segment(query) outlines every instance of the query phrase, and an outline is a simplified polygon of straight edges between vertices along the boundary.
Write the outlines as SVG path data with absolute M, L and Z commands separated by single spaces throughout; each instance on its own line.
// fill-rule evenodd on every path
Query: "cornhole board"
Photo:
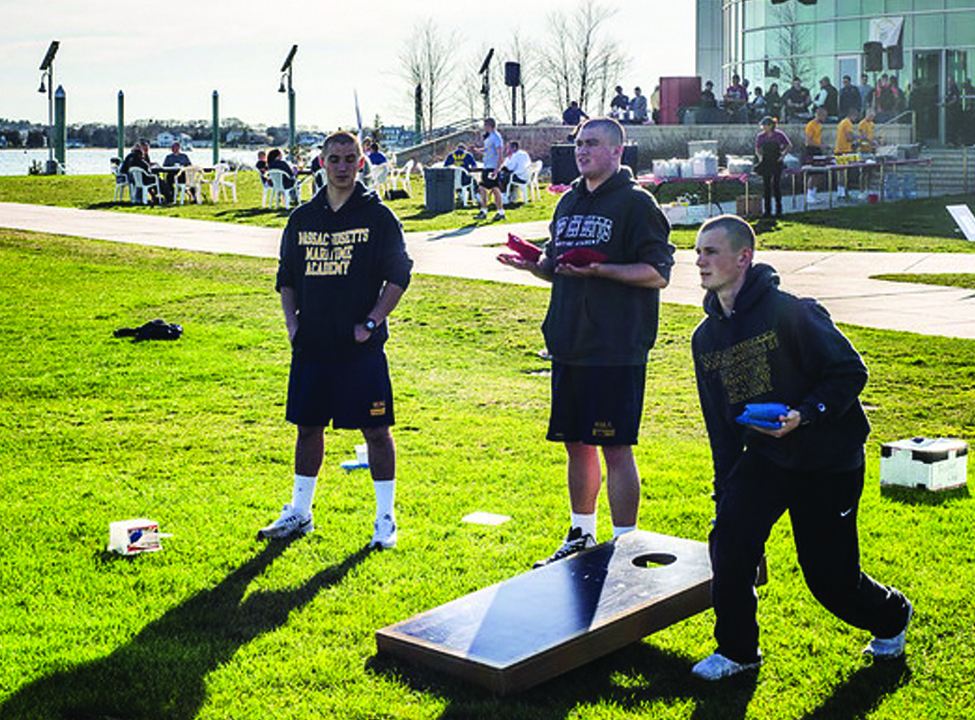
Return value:
M 946 208 L 968 241 L 975 242 L 975 216 L 967 205 L 962 204 L 960 205 L 952 205 L 946 206 Z
M 500 694 L 526 689 L 584 664 L 709 608 L 711 573 L 707 543 L 637 530 L 581 553 L 483 589 L 377 631 L 376 636 L 378 652 L 421 664 L 488 688 Z M 758 582 L 765 582 L 764 562 Z

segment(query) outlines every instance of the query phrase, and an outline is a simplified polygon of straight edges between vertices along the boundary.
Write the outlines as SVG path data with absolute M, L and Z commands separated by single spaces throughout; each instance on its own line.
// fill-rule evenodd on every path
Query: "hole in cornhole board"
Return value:
M 661 567 L 673 564 L 677 560 L 676 556 L 668 553 L 650 553 L 640 555 L 632 559 L 632 564 L 637 567 L 651 569 L 657 567 Z

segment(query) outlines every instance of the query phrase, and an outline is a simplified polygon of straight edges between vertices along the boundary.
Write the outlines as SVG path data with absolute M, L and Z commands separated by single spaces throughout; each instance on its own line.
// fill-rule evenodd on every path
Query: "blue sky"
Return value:
M 364 4 L 327 0 L 281 0 L 271 3 L 181 0 L 113 2 L 105 0 L 0 0 L 0 117 L 47 122 L 47 97 L 36 92 L 40 78 L 38 67 L 51 40 L 62 42 L 55 62 L 56 82 L 66 89 L 69 122 L 96 121 L 114 123 L 118 90 L 126 95 L 126 119 L 209 119 L 213 90 L 221 94 L 221 115 L 255 123 L 287 123 L 286 97 L 277 92 L 280 66 L 293 43 L 299 45 L 294 68 L 298 124 L 329 129 L 355 122 L 353 94 L 357 90 L 364 122 L 379 114 L 386 124 L 412 124 L 412 111 L 406 84 L 399 77 L 398 51 L 418 19 L 432 18 L 444 32 L 456 32 L 462 64 L 488 46 L 502 47 L 515 27 L 522 37 L 538 44 L 544 38 L 551 11 L 575 7 L 573 0 L 505 0 L 469 4 L 454 0 L 373 0 Z M 602 4 L 618 10 L 606 27 L 620 40 L 631 59 L 629 69 L 619 82 L 630 90 L 634 84 L 651 87 L 660 75 L 686 75 L 694 73 L 694 3 L 689 0 L 602 0 Z

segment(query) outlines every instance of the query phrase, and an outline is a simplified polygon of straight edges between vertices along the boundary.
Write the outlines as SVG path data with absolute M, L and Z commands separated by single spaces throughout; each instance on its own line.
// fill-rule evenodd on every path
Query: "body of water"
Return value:
M 66 175 L 97 175 L 110 173 L 110 159 L 117 156 L 116 150 L 103 148 L 66 149 Z M 1 149 L 0 154 L 0 175 L 5 176 L 27 175 L 32 162 L 37 161 L 44 168 L 49 157 L 47 149 Z M 253 167 L 256 161 L 256 149 L 227 148 L 220 151 L 220 160 L 231 161 Z M 212 165 L 212 150 L 208 148 L 199 148 L 186 153 L 195 164 L 204 165 Z M 161 163 L 170 149 L 154 148 L 150 150 L 150 160 L 155 163 Z

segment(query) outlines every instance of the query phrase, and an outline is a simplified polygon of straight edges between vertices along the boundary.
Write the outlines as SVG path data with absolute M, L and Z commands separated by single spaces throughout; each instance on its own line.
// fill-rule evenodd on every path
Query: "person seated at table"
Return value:
M 257 154 L 257 161 L 255 165 L 256 168 L 259 173 L 262 185 L 268 185 L 269 183 L 267 176 L 268 163 L 267 162 L 267 152 L 264 150 L 259 150 Z
M 151 170 L 150 165 L 145 159 L 141 145 L 137 143 L 133 147 L 123 160 L 118 172 L 122 174 L 129 180 L 130 187 L 134 188 L 132 173 L 130 172 L 131 168 L 136 167 L 142 169 L 145 173 L 150 174 Z M 149 188 L 151 202 L 158 202 L 158 197 L 154 188 Z M 133 202 L 142 202 L 141 192 L 144 190 L 139 188 L 135 196 L 131 198 Z
M 815 116 L 806 125 L 804 131 L 805 145 L 804 149 L 803 166 L 823 164 L 823 160 L 829 156 L 829 150 L 823 141 L 823 128 L 828 116 L 825 106 L 818 106 L 815 111 Z M 817 177 L 807 178 L 808 187 L 807 192 L 807 203 L 817 203 L 817 192 L 819 181 Z
M 190 158 L 181 150 L 181 145 L 178 141 L 171 144 L 171 153 L 166 156 L 163 162 L 163 167 L 184 167 L 192 165 Z
M 792 147 L 791 141 L 785 133 L 777 129 L 777 121 L 772 116 L 764 116 L 760 123 L 761 131 L 756 138 L 755 151 L 759 161 L 755 168 L 755 172 L 763 177 L 764 193 L 764 208 L 763 217 L 768 218 L 772 217 L 773 210 L 772 205 L 773 195 L 775 203 L 775 214 L 780 217 L 783 212 L 782 207 L 781 178 L 784 165 L 783 158 Z
M 521 149 L 517 141 L 511 141 L 508 145 L 508 154 L 503 163 L 499 175 L 499 179 L 502 192 L 506 193 L 512 178 L 523 184 L 528 182 L 531 171 L 531 159 L 528 153 Z
M 292 191 L 292 196 L 295 196 L 294 189 L 296 181 L 296 174 L 294 169 L 283 158 L 282 151 L 278 148 L 272 148 L 267 155 L 267 165 L 268 171 L 273 170 L 281 170 L 284 174 L 283 183 L 284 189 Z
M 476 161 L 472 153 L 470 153 L 464 143 L 459 143 L 456 149 L 445 157 L 444 164 L 445 167 L 460 167 L 466 171 L 473 171 L 476 167 Z

